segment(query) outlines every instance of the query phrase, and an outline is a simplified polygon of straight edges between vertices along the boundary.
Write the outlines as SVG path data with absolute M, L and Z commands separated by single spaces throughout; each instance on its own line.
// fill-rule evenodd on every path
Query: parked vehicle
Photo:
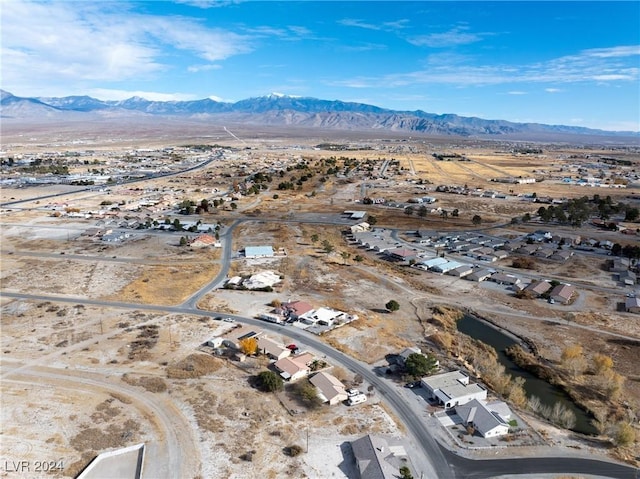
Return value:
M 359 393 L 359 394 L 352 396 L 348 398 L 348 405 L 352 406 L 355 405 L 365 402 L 367 398 L 365 394 Z

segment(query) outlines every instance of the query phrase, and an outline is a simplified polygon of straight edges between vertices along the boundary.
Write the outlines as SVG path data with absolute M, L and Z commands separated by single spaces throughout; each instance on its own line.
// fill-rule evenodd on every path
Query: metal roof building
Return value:
M 245 257 L 248 258 L 274 257 L 273 246 L 246 246 L 244 252 L 245 250 Z

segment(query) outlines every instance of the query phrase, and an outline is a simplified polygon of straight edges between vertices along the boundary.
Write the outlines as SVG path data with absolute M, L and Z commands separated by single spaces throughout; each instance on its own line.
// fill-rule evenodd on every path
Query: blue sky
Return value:
M 0 3 L 2 47 L 2 88 L 18 96 L 50 96 L 87 95 L 102 99 L 123 99 L 136 95 L 159 100 L 211 99 L 233 101 L 273 93 L 361 102 L 398 110 L 418 110 L 514 121 L 572 125 L 617 130 L 640 130 L 640 2 L 559 2 L 549 1 L 527 2 L 371 2 L 248 2 L 199 0 L 127 2 L 91 1 L 27 2 L 12 0 Z

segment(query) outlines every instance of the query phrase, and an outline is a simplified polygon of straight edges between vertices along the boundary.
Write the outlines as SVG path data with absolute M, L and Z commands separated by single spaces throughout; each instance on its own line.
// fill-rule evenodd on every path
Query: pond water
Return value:
M 466 315 L 457 323 L 457 327 L 460 332 L 491 346 L 496 350 L 499 362 L 504 366 L 507 373 L 515 377 L 521 377 L 525 379 L 524 388 L 528 397 L 537 396 L 544 405 L 551 407 L 558 401 L 575 414 L 576 422 L 572 430 L 583 434 L 596 435 L 597 431 L 591 422 L 591 417 L 584 411 L 578 407 L 564 391 L 535 376 L 517 365 L 506 355 L 505 350 L 510 346 L 518 343 L 514 338 L 502 332 L 483 321 L 470 315 Z

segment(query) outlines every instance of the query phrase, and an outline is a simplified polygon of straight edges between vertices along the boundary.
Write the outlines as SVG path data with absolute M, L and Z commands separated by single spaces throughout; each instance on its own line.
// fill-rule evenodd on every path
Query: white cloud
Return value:
M 176 3 L 183 4 L 203 9 L 216 8 L 241 3 L 240 1 L 234 0 L 172 0 Z
M 638 81 L 640 73 L 635 56 L 640 49 L 625 47 L 615 47 L 609 49 L 599 49 L 597 54 L 593 54 L 594 50 L 584 50 L 575 55 L 560 57 L 544 62 L 517 65 L 495 64 L 474 64 L 478 61 L 471 57 L 461 57 L 447 54 L 427 56 L 427 64 L 425 69 L 411 72 L 390 74 L 379 77 L 359 77 L 332 82 L 333 85 L 361 87 L 396 87 L 417 84 L 446 84 L 462 86 L 532 83 L 550 83 L 554 84 L 588 82 L 592 83 L 613 82 L 627 82 Z M 603 50 L 612 54 L 603 54 Z
M 187 66 L 187 71 L 192 73 L 196 73 L 204 71 L 208 71 L 220 69 L 222 68 L 221 65 L 215 64 L 203 64 L 201 65 L 192 65 L 188 67 Z
M 386 50 L 388 47 L 382 44 L 368 43 L 364 43 L 357 45 L 343 45 L 339 47 L 339 51 L 350 52 L 378 51 Z
M 524 91 L 510 91 L 506 93 L 509 95 L 527 95 L 528 93 Z
M 33 2 L 5 2 L 2 8 L 2 64 L 3 86 L 8 89 L 47 90 L 63 84 L 70 88 L 79 88 L 87 82 L 118 82 L 132 79 L 142 81 L 153 79 L 162 71 L 170 69 L 166 55 L 174 53 L 170 49 L 180 50 L 182 55 L 193 55 L 211 63 L 251 51 L 251 38 L 222 30 L 209 29 L 196 20 L 184 17 L 160 17 L 127 11 L 126 3 L 62 2 L 45 3 Z
M 548 93 L 556 93 L 564 91 L 562 89 L 554 88 L 546 88 L 544 91 Z
M 423 35 L 418 35 L 407 38 L 407 41 L 412 44 L 418 46 L 425 46 L 433 48 L 441 48 L 468 44 L 477 42 L 482 39 L 482 34 L 477 34 L 466 32 L 467 28 L 458 26 L 446 32 L 438 33 L 434 33 Z
M 601 48 L 585 50 L 583 54 L 590 56 L 604 58 L 621 57 L 632 56 L 636 56 L 640 55 L 640 45 L 632 45 L 630 46 L 620 46 L 608 48 Z
M 367 23 L 358 19 L 343 19 L 337 22 L 344 26 L 354 27 L 372 30 L 379 30 L 382 28 L 378 25 Z
M 407 27 L 408 19 L 402 19 L 394 21 L 390 21 L 377 24 L 368 23 L 359 19 L 343 19 L 338 21 L 338 24 L 349 27 L 353 27 L 371 30 L 380 31 L 398 31 L 403 29 Z
M 293 33 L 300 37 L 308 37 L 312 34 L 311 30 L 306 27 L 302 26 L 288 26 L 287 28 Z

